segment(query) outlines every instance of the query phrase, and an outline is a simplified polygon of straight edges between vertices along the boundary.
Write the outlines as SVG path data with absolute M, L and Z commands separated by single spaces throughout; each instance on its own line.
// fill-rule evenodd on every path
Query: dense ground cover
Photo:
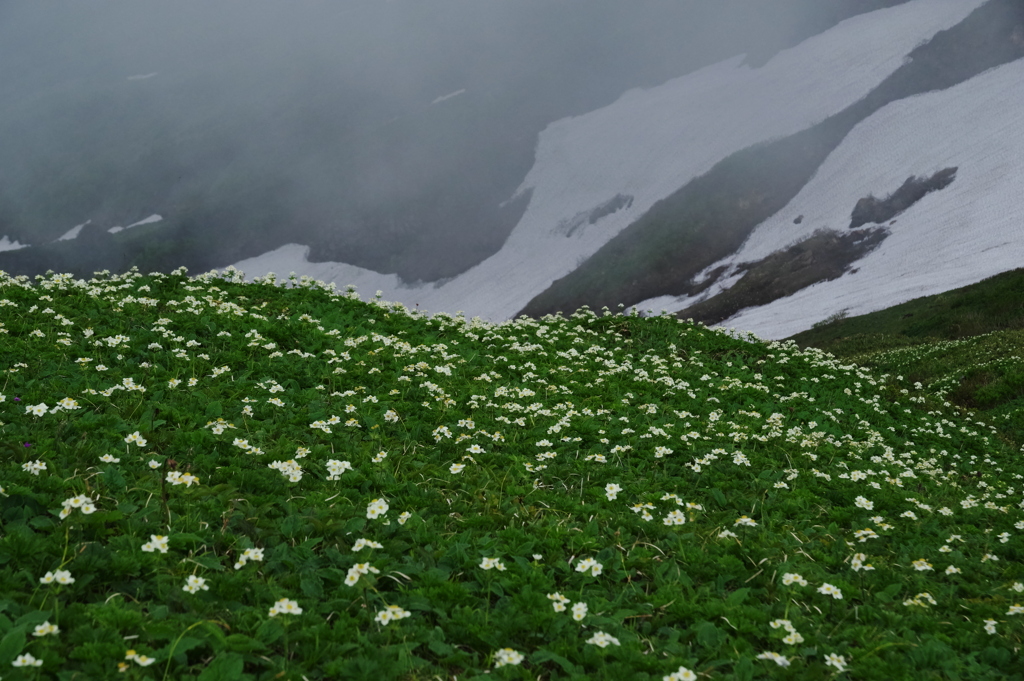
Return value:
M 1024 270 L 1012 270 L 966 287 L 916 299 L 887 309 L 854 317 L 845 317 L 841 314 L 791 338 L 800 346 L 823 349 L 846 361 L 870 368 L 876 372 L 902 376 L 906 384 L 920 384 L 925 391 L 975 413 L 996 426 L 1007 443 L 1018 448 L 1024 446 L 1024 297 Z
M 175 274 L 0 279 L 0 433 L 0 665 L 4 678 L 399 679 L 692 679 L 696 678 L 1019 679 L 1024 631 L 1024 466 L 988 425 L 961 415 L 947 402 L 817 351 L 714 331 L 675 319 L 591 314 L 490 325 L 456 316 L 425 317 L 377 299 L 366 302 L 305 279 L 243 281 L 237 272 L 189 277 Z

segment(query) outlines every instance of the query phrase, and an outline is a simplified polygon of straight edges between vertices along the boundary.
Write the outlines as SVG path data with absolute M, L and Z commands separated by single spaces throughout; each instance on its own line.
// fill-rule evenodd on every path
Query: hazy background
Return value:
M 498 250 L 525 207 L 525 201 L 508 202 L 532 164 L 537 135 L 549 122 L 606 105 L 632 87 L 648 87 L 743 52 L 755 69 L 772 54 L 859 12 L 900 4 L 901 0 L 187 0 L 0 0 L 0 234 L 35 247 L 5 254 L 5 269 L 45 270 L 54 250 L 90 254 L 89 266 L 108 261 L 112 270 L 136 264 L 145 269 L 221 267 L 290 242 L 311 244 L 313 260 L 338 260 L 426 282 L 455 275 Z M 129 224 L 155 213 L 165 216 L 161 224 L 110 235 L 108 228 Z M 43 247 L 87 219 L 92 221 L 76 240 Z

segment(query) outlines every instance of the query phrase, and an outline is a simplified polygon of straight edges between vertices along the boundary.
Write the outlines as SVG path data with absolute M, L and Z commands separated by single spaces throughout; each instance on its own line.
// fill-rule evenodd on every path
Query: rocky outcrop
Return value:
M 939 171 L 930 177 L 921 177 L 911 176 L 895 191 L 884 199 L 879 199 L 871 195 L 860 199 L 852 210 L 850 228 L 853 229 L 871 223 L 884 224 L 906 210 L 929 193 L 941 190 L 949 186 L 955 179 L 958 167 L 950 167 Z

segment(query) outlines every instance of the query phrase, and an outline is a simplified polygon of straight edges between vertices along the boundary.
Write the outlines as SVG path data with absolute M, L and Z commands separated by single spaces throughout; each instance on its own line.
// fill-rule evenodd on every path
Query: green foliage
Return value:
M 364 302 L 307 279 L 245 281 L 234 271 L 191 278 L 175 274 L 0 279 L 0 518 L 0 664 L 5 678 L 118 676 L 203 679 L 464 678 L 556 679 L 825 678 L 843 673 L 863 679 L 1020 678 L 1024 580 L 1019 458 L 991 430 L 920 391 L 904 394 L 900 382 L 791 343 L 764 343 L 672 319 L 576 314 L 492 325 L 445 315 L 427 317 L 376 299 Z
M 1013 270 L 966 287 L 914 300 L 866 315 L 830 320 L 792 338 L 803 347 L 813 346 L 880 372 L 899 377 L 907 388 L 923 389 L 926 394 L 977 412 L 995 427 L 1015 448 L 1024 445 L 1024 302 L 1020 292 L 1024 289 L 1024 270 Z

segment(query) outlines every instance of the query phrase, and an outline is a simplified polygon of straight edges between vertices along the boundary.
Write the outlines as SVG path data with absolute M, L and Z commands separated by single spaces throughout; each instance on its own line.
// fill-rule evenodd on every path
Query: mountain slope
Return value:
M 841 309 L 857 315 L 922 296 L 960 287 L 1019 266 L 1024 256 L 1024 204 L 1019 197 L 1024 175 L 1024 61 L 1017 61 L 989 72 L 952 89 L 893 103 L 858 126 L 828 159 L 811 181 L 784 209 L 756 229 L 740 251 L 714 265 L 725 268 L 724 278 L 737 263 L 756 261 L 824 227 L 848 231 L 850 211 L 862 196 L 886 194 L 899 186 L 907 175 L 957 166 L 956 180 L 947 188 L 929 194 L 885 226 L 889 233 L 883 245 L 862 258 L 840 278 L 820 283 L 765 306 L 741 312 L 723 324 L 752 330 L 767 337 L 786 337 Z M 798 215 L 805 216 L 799 225 L 794 222 Z
M 526 211 L 499 252 L 456 278 L 430 286 L 402 287 L 397 279 L 342 265 L 308 264 L 301 248 L 293 245 L 235 265 L 253 274 L 294 271 L 345 284 L 350 283 L 384 290 L 387 297 L 432 310 L 461 310 L 490 319 L 510 318 L 558 277 L 565 276 L 658 202 L 736 151 L 769 139 L 796 133 L 856 103 L 897 70 L 915 46 L 961 21 L 983 1 L 921 0 L 855 17 L 780 54 L 758 69 L 750 69 L 738 57 L 645 91 L 631 90 L 609 107 L 550 125 L 541 136 L 534 165 L 516 196 L 530 192 Z M 601 209 L 618 196 L 629 197 L 614 213 Z
M 795 135 L 741 151 L 663 201 L 609 243 L 589 261 L 529 303 L 524 312 L 533 315 L 573 309 L 585 304 L 595 307 L 621 304 L 682 310 L 738 282 L 740 266 L 767 258 L 768 252 L 727 266 L 721 261 L 731 257 L 758 224 L 769 219 L 797 194 L 798 188 L 807 182 L 853 127 L 887 104 L 932 90 L 940 90 L 962 83 L 990 68 L 1024 57 L 1024 6 L 1017 2 L 992 0 L 953 27 L 914 49 L 896 71 L 864 98 L 838 114 Z M 733 312 L 711 316 L 704 310 L 686 310 L 680 313 L 716 323 L 742 307 L 767 303 L 760 287 L 754 295 L 732 302 Z M 794 214 L 789 218 L 802 226 L 804 238 L 829 224 L 803 222 L 802 214 Z M 921 108 L 914 124 L 927 127 L 930 111 Z M 789 294 L 792 287 L 776 286 L 773 296 Z M 649 300 L 659 295 L 688 296 L 679 301 L 669 299 Z M 792 240 L 775 244 L 773 251 L 780 251 L 794 244 Z M 857 199 L 848 206 L 836 206 L 840 212 L 854 209 Z M 717 283 L 717 290 L 700 296 L 711 283 Z M 985 135 L 989 130 L 981 127 L 975 132 Z M 886 189 L 896 190 L 899 181 Z M 743 285 L 759 286 L 750 280 Z

